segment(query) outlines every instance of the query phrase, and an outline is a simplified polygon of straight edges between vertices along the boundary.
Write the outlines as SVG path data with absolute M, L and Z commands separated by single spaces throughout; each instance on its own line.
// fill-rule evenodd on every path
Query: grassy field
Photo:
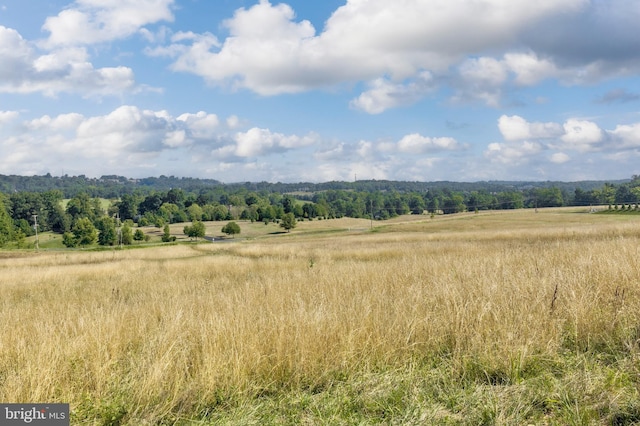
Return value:
M 150 247 L 144 250 L 0 252 L 0 402 L 70 402 L 73 424 L 170 424 L 217 425 L 308 424 L 579 425 L 638 424 L 640 416 L 640 216 L 588 214 L 584 209 L 541 209 L 459 214 L 445 217 L 406 216 L 379 223 L 352 219 L 303 222 L 290 233 L 281 233 L 275 225 L 253 224 L 242 228 L 241 239 L 229 242 Z M 209 234 L 219 233 L 222 223 L 214 223 Z

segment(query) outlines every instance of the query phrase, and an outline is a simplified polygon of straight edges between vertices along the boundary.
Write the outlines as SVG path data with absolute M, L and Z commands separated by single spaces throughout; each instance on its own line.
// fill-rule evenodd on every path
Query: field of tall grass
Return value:
M 127 425 L 156 424 L 469 424 L 632 424 L 640 422 L 640 217 L 601 215 L 563 209 L 542 209 L 537 213 L 528 210 L 455 215 L 435 218 L 407 216 L 388 222 L 368 222 L 315 221 L 302 223 L 290 233 L 232 242 L 179 245 L 141 249 L 86 252 L 0 252 L 0 402 L 69 402 L 73 424 Z

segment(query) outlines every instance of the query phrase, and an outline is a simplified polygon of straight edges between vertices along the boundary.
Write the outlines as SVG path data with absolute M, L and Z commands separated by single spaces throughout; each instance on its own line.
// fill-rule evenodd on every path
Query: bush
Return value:
M 232 236 L 241 232 L 240 226 L 235 222 L 232 221 L 227 223 L 224 227 L 222 227 L 221 231 L 228 235 L 232 235 Z M 267 222 L 265 222 L 266 226 Z

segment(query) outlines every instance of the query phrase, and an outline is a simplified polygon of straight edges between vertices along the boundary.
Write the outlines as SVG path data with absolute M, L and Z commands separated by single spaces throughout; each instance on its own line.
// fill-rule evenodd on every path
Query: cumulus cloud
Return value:
M 619 125 L 613 130 L 609 132 L 609 134 L 614 144 L 620 148 L 627 149 L 636 149 L 640 148 L 640 123 L 636 123 L 631 125 Z
M 403 137 L 397 144 L 397 150 L 402 153 L 411 154 L 422 154 L 430 152 L 440 151 L 449 150 L 447 151 L 462 149 L 461 145 L 454 139 L 449 137 L 432 138 L 423 136 L 419 134 L 410 134 Z
M 318 135 L 314 134 L 310 134 L 302 137 L 295 135 L 287 135 L 272 132 L 268 129 L 263 129 L 254 127 L 246 132 L 237 133 L 234 139 L 236 145 L 234 154 L 240 157 L 251 157 L 287 151 L 312 145 L 318 141 Z
M 272 5 L 269 1 L 261 0 L 259 4 L 238 10 L 224 25 L 229 31 L 229 37 L 220 44 L 210 33 L 181 40 L 188 42 L 168 47 L 162 53 L 175 57 L 173 69 L 194 73 L 212 82 L 223 82 L 231 79 L 238 85 L 263 94 L 289 93 L 332 85 L 344 81 L 370 80 L 388 74 L 394 82 L 419 75 L 423 70 L 443 71 L 467 54 L 480 51 L 497 45 L 502 46 L 522 29 L 533 25 L 537 20 L 554 13 L 569 12 L 581 6 L 583 0 L 545 1 L 532 3 L 525 1 L 500 2 L 493 0 L 485 0 L 470 4 L 462 0 L 427 2 L 412 0 L 390 3 L 383 0 L 349 1 L 333 13 L 321 34 L 307 21 L 297 21 L 293 9 L 285 4 Z
M 519 116 L 510 116 L 502 115 L 498 121 L 498 127 L 506 142 L 518 142 L 529 141 L 541 144 L 547 149 L 558 149 L 574 151 L 581 153 L 597 152 L 609 149 L 619 151 L 631 150 L 640 148 L 640 123 L 618 125 L 612 130 L 603 129 L 595 122 L 583 119 L 571 118 L 561 124 L 550 122 L 546 123 L 530 122 Z M 569 157 L 564 152 L 559 152 L 551 156 L 553 163 L 562 163 L 567 161 Z M 488 150 L 497 151 L 505 144 L 492 144 Z
M 175 0 L 77 0 L 66 9 L 62 11 L 56 16 L 47 18 L 42 28 L 50 34 L 47 40 L 43 42 L 43 46 L 50 48 L 61 46 L 73 46 L 95 44 L 125 38 L 137 32 L 146 25 L 164 21 L 173 21 L 172 6 Z M 145 32 L 146 37 L 151 33 Z
M 220 125 L 220 121 L 216 114 L 209 114 L 203 111 L 201 111 L 195 114 L 186 113 L 177 117 L 177 120 L 185 123 L 191 131 L 191 136 L 198 139 L 209 139 L 214 137 Z
M 0 111 L 0 126 L 2 125 L 13 121 L 19 117 L 19 113 L 16 111 Z
M 612 4 L 583 0 L 539 1 L 515 0 L 511 1 L 481 0 L 472 3 L 462 0 L 401 0 L 391 3 L 384 0 L 350 0 L 333 12 L 322 29 L 316 29 L 309 21 L 298 19 L 290 5 L 262 0 L 256 5 L 240 9 L 222 24 L 229 36 L 219 39 L 211 33 L 177 33 L 169 44 L 146 50 L 151 55 L 171 57 L 173 70 L 196 74 L 211 84 L 247 89 L 266 96 L 332 87 L 366 81 L 370 86 L 350 103 L 352 107 L 373 114 L 378 114 L 388 109 L 413 103 L 427 95 L 438 84 L 451 84 L 454 89 L 453 102 L 479 101 L 495 108 L 501 104 L 505 85 L 530 86 L 552 77 L 568 84 L 583 84 L 607 77 L 637 73 L 640 69 L 640 62 L 632 52 L 640 50 L 640 39 L 634 36 L 634 20 L 628 17 L 640 15 L 630 0 L 612 0 Z M 612 46 L 607 37 L 596 37 L 595 34 L 609 33 L 619 23 L 629 31 L 615 31 L 615 38 L 624 49 Z M 498 56 L 487 56 L 488 51 Z
M 209 137 L 216 143 L 216 132 L 220 130 L 215 115 L 202 112 L 195 114 L 186 113 L 175 118 L 165 111 L 142 110 L 134 106 L 124 105 L 105 115 L 89 117 L 76 113 L 63 114 L 53 117 L 47 115 L 23 122 L 23 133 L 14 138 L 32 143 L 41 151 L 59 155 L 66 154 L 87 158 L 101 158 L 105 159 L 126 157 L 138 153 L 155 153 L 168 149 L 195 144 Z M 7 117 L 15 117 L 15 114 L 6 114 Z M 5 114 L 0 114 L 1 119 Z
M 433 76 L 428 72 L 425 71 L 419 74 L 417 78 L 406 84 L 396 84 L 384 78 L 377 79 L 369 83 L 369 90 L 365 91 L 357 98 L 351 101 L 351 107 L 357 109 L 362 110 L 370 114 L 378 114 L 388 109 L 397 107 L 410 105 L 420 100 L 426 94 L 432 91 L 434 87 Z
M 505 140 L 512 141 L 518 140 L 552 138 L 561 136 L 563 133 L 563 127 L 559 124 L 551 122 L 546 123 L 536 122 L 529 122 L 517 115 L 511 116 L 502 115 L 498 121 L 498 127 Z
M 531 159 L 545 149 L 543 145 L 537 142 L 523 141 L 525 142 L 511 143 L 490 143 L 485 153 L 485 157 L 492 161 L 507 165 L 515 166 L 528 163 Z
M 0 26 L 0 93 L 42 93 L 51 97 L 62 92 L 80 93 L 84 96 L 98 96 L 119 94 L 134 88 L 135 84 L 133 72 L 129 67 L 114 67 L 96 68 L 89 62 L 87 51 L 83 48 L 67 48 L 56 50 L 44 55 L 39 55 L 33 44 L 23 39 L 21 35 L 14 29 Z
M 587 151 L 595 148 L 595 146 L 603 140 L 604 133 L 596 123 L 590 121 L 574 119 L 569 119 L 563 125 L 565 133 L 561 138 L 563 142 L 565 142 L 568 147 L 581 151 Z
M 552 163 L 559 164 L 563 164 L 571 160 L 570 156 L 562 152 L 558 152 L 551 155 L 550 160 Z

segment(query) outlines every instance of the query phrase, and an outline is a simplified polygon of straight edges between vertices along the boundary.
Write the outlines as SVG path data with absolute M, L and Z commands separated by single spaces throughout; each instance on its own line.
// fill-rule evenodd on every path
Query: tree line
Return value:
M 19 241 L 35 233 L 34 220 L 38 222 L 38 232 L 50 231 L 64 235 L 63 240 L 67 246 L 83 245 L 90 241 L 96 241 L 103 245 L 126 244 L 137 239 L 144 239 L 144 234 L 136 226 L 155 226 L 163 229 L 168 224 L 189 222 L 242 220 L 280 223 L 287 214 L 287 219 L 306 220 L 347 217 L 383 220 L 406 214 L 448 214 L 471 211 L 549 207 L 624 204 L 637 204 L 640 200 L 640 177 L 634 175 L 631 180 L 616 184 L 607 182 L 594 189 L 575 188 L 571 191 L 565 187 L 525 187 L 518 189 L 506 189 L 498 185 L 496 192 L 481 188 L 476 190 L 456 190 L 438 185 L 428 188 L 407 183 L 367 181 L 355 189 L 335 184 L 336 188 L 318 190 L 305 184 L 296 184 L 294 192 L 284 192 L 294 184 L 250 184 L 223 185 L 213 181 L 206 186 L 195 185 L 197 189 L 172 188 L 164 190 L 138 188 L 112 198 L 108 205 L 92 191 L 81 191 L 69 198 L 62 189 L 0 192 L 0 246 L 12 241 Z M 118 177 L 112 177 L 113 182 L 119 182 Z M 165 178 L 173 183 L 175 178 Z

